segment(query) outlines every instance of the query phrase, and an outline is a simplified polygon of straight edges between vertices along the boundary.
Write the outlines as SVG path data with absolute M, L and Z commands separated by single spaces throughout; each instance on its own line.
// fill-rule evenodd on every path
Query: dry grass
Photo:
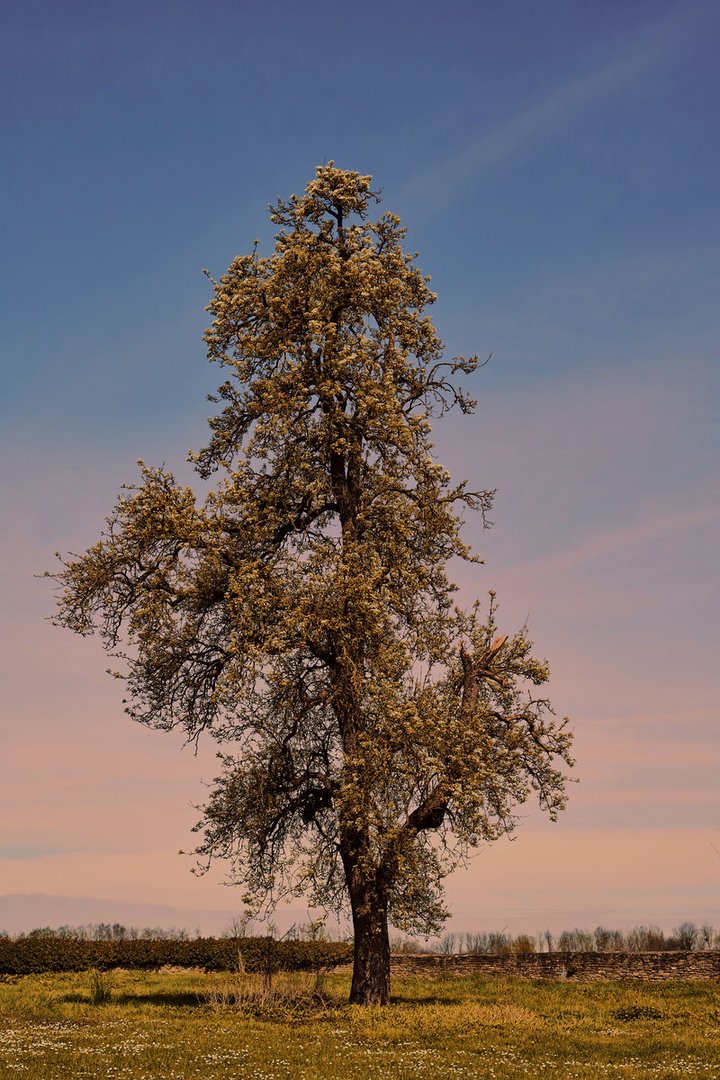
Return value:
M 199 997 L 200 1002 L 212 1010 L 235 1010 L 264 1019 L 291 1020 L 301 1017 L 318 1018 L 341 1006 L 341 999 L 330 994 L 326 988 L 326 975 L 320 972 L 310 976 L 304 973 L 281 973 L 269 978 L 256 974 L 251 975 L 234 973 L 223 976 L 215 976 L 211 984 Z

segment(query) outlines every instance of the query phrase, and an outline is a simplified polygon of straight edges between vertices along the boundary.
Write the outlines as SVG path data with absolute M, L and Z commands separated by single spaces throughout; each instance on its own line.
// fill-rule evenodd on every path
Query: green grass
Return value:
M 197 972 L 157 973 L 117 971 L 98 977 L 97 973 L 0 978 L 0 1077 L 144 1080 L 148 1078 L 239 1080 L 311 1080 L 340 1077 L 385 1080 L 436 1080 L 465 1077 L 511 1080 L 527 1076 L 553 1078 L 720 1077 L 720 987 L 710 982 L 572 984 L 510 980 L 396 978 L 393 985 L 394 1003 L 385 1009 L 347 1006 L 348 974 L 328 974 L 319 987 L 311 976 L 278 976 L 268 994 L 259 976 L 207 975 Z

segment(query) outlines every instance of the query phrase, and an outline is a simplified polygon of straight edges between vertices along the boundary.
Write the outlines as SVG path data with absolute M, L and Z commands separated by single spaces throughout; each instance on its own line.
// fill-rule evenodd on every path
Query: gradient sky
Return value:
M 218 275 L 257 238 L 269 249 L 268 201 L 302 189 L 323 160 L 373 175 L 440 297 L 432 314 L 450 353 L 493 354 L 471 386 L 480 403 L 474 418 L 450 418 L 436 429 L 437 452 L 457 476 L 498 491 L 492 531 L 466 524 L 486 566 L 458 571 L 464 601 L 496 588 L 506 630 L 528 622 L 539 653 L 552 661 L 551 699 L 576 727 L 577 785 L 560 823 L 551 826 L 530 806 L 515 839 L 488 848 L 448 883 L 455 928 L 538 932 L 546 927 L 720 922 L 720 826 L 717 680 L 719 335 L 718 137 L 720 13 L 716 4 L 634 0 L 379 2 L 97 2 L 10 0 L 0 13 L 4 237 L 2 276 L 2 756 L 0 760 L 0 895 L 33 893 L 132 902 L 154 922 L 149 904 L 228 911 L 240 903 L 218 871 L 198 880 L 177 849 L 192 846 L 195 809 L 214 773 L 213 746 L 194 757 L 177 738 L 131 724 L 97 643 L 50 627 L 51 589 L 33 574 L 52 566 L 54 550 L 81 551 L 95 540 L 123 482 L 135 480 L 137 457 L 191 477 L 184 455 L 205 442 L 207 403 L 219 375 L 205 360 L 201 337 L 210 290 L 202 268 Z M 64 906 L 58 922 L 85 921 L 86 908 Z

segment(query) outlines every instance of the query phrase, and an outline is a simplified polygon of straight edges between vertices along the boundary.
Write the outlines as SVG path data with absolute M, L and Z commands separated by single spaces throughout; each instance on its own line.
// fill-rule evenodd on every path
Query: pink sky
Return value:
M 436 435 L 442 459 L 480 486 L 500 486 L 494 528 L 483 535 L 467 524 L 487 565 L 459 568 L 463 601 L 497 588 L 506 630 L 515 628 L 527 618 L 539 654 L 548 656 L 553 673 L 550 694 L 558 713 L 571 715 L 576 732 L 577 784 L 571 788 L 569 808 L 554 827 L 530 806 L 514 840 L 489 847 L 447 883 L 455 930 L 508 928 L 515 933 L 576 926 L 658 924 L 669 930 L 683 919 L 720 924 L 720 836 L 717 650 L 719 480 L 708 446 L 710 372 L 700 366 L 651 380 L 649 365 L 626 377 L 569 380 L 540 391 L 495 391 L 482 401 L 475 419 L 451 421 Z M 237 894 L 221 885 L 221 869 L 197 879 L 177 850 L 192 847 L 195 809 L 215 771 L 212 745 L 195 757 L 175 737 L 134 726 L 122 713 L 120 686 L 103 673 L 108 664 L 95 641 L 76 638 L 43 620 L 52 610 L 49 583 L 31 576 L 51 564 L 54 549 L 80 550 L 95 540 L 122 481 L 134 479 L 134 456 L 165 462 L 179 471 L 191 433 L 183 432 L 174 445 L 146 443 L 122 460 L 98 454 L 25 455 L 19 468 L 3 463 L 7 493 L 3 546 L 3 665 L 0 895 L 28 893 L 133 902 L 151 904 L 226 912 L 240 904 Z

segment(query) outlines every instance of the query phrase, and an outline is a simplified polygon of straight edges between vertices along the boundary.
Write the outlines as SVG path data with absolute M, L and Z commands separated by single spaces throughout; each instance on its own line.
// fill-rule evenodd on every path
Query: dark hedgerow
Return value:
M 192 940 L 145 940 L 93 941 L 70 938 L 28 938 L 16 939 L 0 938 L 0 975 L 18 975 L 78 971 L 94 968 L 101 971 L 119 967 L 131 969 L 157 969 L 166 965 L 215 971 L 237 970 L 241 964 L 245 971 L 311 970 L 336 966 L 352 962 L 352 944 L 331 942 L 275 941 L 271 938 L 199 938 Z

